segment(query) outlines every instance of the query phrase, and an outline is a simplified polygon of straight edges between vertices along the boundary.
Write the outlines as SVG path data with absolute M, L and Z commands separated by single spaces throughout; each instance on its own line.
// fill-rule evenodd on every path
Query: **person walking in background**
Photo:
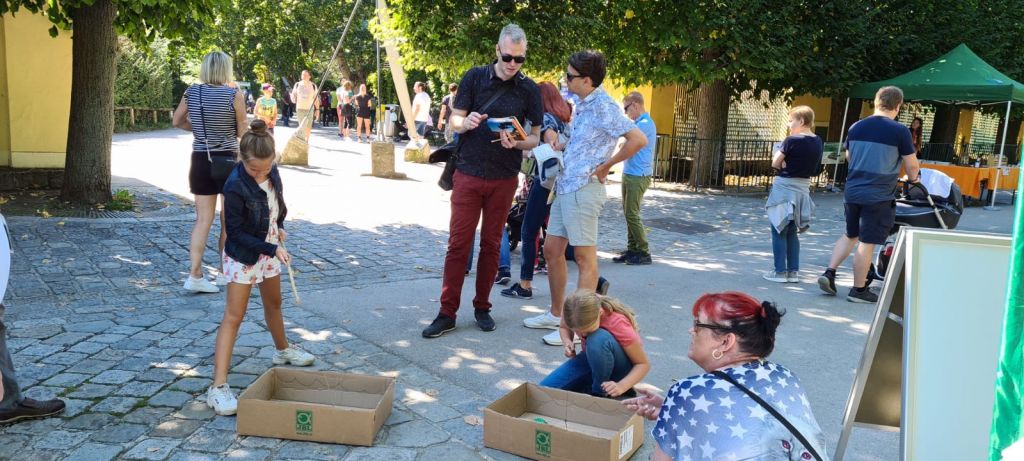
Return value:
M 371 119 L 373 107 L 373 99 L 367 92 L 367 88 L 365 84 L 360 84 L 359 89 L 359 93 L 354 98 L 356 102 L 356 119 L 357 135 L 359 142 L 364 142 L 362 134 L 364 129 L 366 133 L 366 142 L 369 142 L 371 138 Z
M 273 133 L 278 111 L 277 108 L 278 103 L 273 97 L 274 87 L 269 83 L 262 84 L 262 96 L 255 102 L 254 114 L 258 119 L 262 120 L 266 123 L 271 134 Z
M 226 178 L 214 177 L 211 170 L 214 157 L 237 158 L 239 137 L 246 131 L 247 117 L 242 93 L 233 87 L 232 59 L 222 52 L 214 51 L 205 56 L 200 69 L 200 83 L 187 88 L 173 115 L 173 126 L 193 133 L 192 153 L 189 174 L 189 187 L 194 197 L 196 220 L 192 230 L 189 249 L 190 261 L 190 272 L 184 283 L 184 289 L 192 292 L 217 293 L 220 289 L 205 278 L 202 269 L 202 260 L 209 234 L 216 211 L 218 197 L 221 193 Z M 223 251 L 226 236 L 222 211 L 221 220 L 222 224 L 218 247 L 219 252 Z M 216 280 L 218 286 L 226 283 L 222 269 Z
M 354 111 L 352 103 L 352 98 L 353 94 L 352 89 L 352 82 L 345 80 L 337 90 L 338 102 L 338 106 L 337 110 L 339 119 L 338 128 L 338 135 L 344 139 L 348 138 L 350 134 L 350 128 L 352 124 L 352 118 L 354 115 Z
M 920 153 L 922 145 L 923 137 L 923 120 L 919 117 L 915 116 L 912 121 L 909 128 L 912 137 L 916 152 Z
M 225 310 L 216 338 L 213 381 L 206 394 L 206 404 L 220 415 L 233 415 L 237 410 L 237 401 L 227 382 L 235 342 L 246 310 L 253 285 L 258 284 L 263 306 L 266 325 L 271 334 L 276 351 L 271 360 L 276 365 L 286 364 L 307 366 L 315 362 L 312 355 L 289 344 L 286 337 L 282 312 L 281 277 L 281 264 L 290 264 L 291 258 L 283 245 L 287 236 L 284 227 L 287 210 L 283 197 L 282 181 L 276 164 L 275 144 L 263 120 L 254 120 L 241 141 L 240 160 L 224 186 L 226 224 L 228 239 L 222 257 L 229 283 Z
M 330 121 L 331 106 L 331 99 L 329 91 L 324 90 L 319 93 L 320 108 L 323 109 L 319 111 L 320 117 L 320 124 L 323 128 L 329 126 Z
M 623 263 L 630 265 L 646 265 L 652 263 L 645 229 L 641 219 L 641 208 L 644 194 L 650 185 L 653 172 L 653 155 L 656 150 L 657 134 L 656 126 L 645 108 L 643 95 L 635 91 L 628 94 L 623 101 L 625 114 L 636 124 L 647 140 L 647 144 L 633 156 L 625 160 L 622 183 L 622 197 L 623 211 L 627 227 L 627 248 L 625 252 L 614 258 L 612 262 Z
M 887 86 L 879 89 L 874 98 L 874 114 L 853 124 L 844 145 L 849 166 L 849 172 L 844 193 L 846 232 L 839 238 L 834 246 L 828 268 L 818 279 L 820 289 L 830 295 L 837 295 L 835 283 L 836 270 L 856 247 L 854 258 L 854 284 L 847 296 L 848 302 L 877 303 L 878 295 L 868 290 L 867 279 L 871 259 L 875 245 L 884 244 L 895 221 L 895 194 L 901 168 L 905 170 L 909 181 L 919 182 L 920 168 L 909 129 L 895 121 L 903 101 L 903 91 L 894 86 Z
M 284 89 L 281 94 L 281 106 L 280 110 L 281 114 L 281 121 L 285 127 L 290 127 L 290 119 L 294 116 L 295 104 L 291 97 L 291 92 L 287 89 L 292 86 L 286 78 L 281 78 Z
M 302 70 L 302 80 L 296 83 L 291 92 L 291 99 L 296 103 L 296 116 L 299 120 L 299 129 L 303 131 L 306 139 L 308 140 L 310 135 L 313 121 L 319 116 L 320 105 L 320 101 L 318 97 L 316 85 L 311 80 L 311 73 L 307 70 Z
M 476 294 L 472 302 L 477 326 L 484 331 L 493 331 L 497 327 L 490 313 L 491 305 L 489 297 L 498 268 L 501 234 L 516 187 L 524 151 L 537 147 L 543 109 L 537 85 L 520 71 L 526 59 L 527 41 L 525 33 L 518 25 L 508 24 L 502 30 L 495 48 L 495 61 L 487 65 L 475 67 L 466 72 L 460 83 L 451 118 L 455 131 L 460 133 L 460 149 L 453 180 L 448 250 L 445 258 L 439 314 L 421 334 L 427 338 L 435 338 L 455 329 L 456 313 L 459 308 L 468 259 L 477 225 L 482 220 L 480 235 L 480 254 L 476 275 Z M 516 140 L 503 129 L 497 136 L 487 126 L 486 119 L 515 116 L 522 126 L 531 122 L 532 128 L 525 140 Z
M 773 154 L 772 166 L 777 172 L 766 205 L 766 211 L 769 219 L 774 260 L 774 270 L 763 275 L 766 280 L 779 283 L 799 283 L 799 261 L 800 245 L 798 235 L 809 227 L 814 205 L 810 195 L 810 178 L 819 174 L 823 153 L 823 140 L 813 133 L 815 112 L 808 106 L 797 106 L 789 112 L 788 126 L 790 135 L 782 142 L 778 151 Z
M 601 86 L 606 74 L 606 62 L 602 53 L 587 50 L 575 53 L 569 59 L 565 74 L 570 91 L 579 96 L 581 101 L 572 122 L 572 134 L 564 148 L 564 169 L 557 177 L 544 247 L 551 293 L 550 315 L 560 318 L 568 278 L 566 252 L 567 246 L 572 245 L 579 272 L 577 290 L 594 291 L 598 288 L 599 275 L 597 253 L 599 216 L 606 200 L 605 182 L 610 168 L 616 164 L 631 157 L 648 142 L 646 137 L 638 127 L 623 115 L 622 110 Z M 544 337 L 545 344 L 561 346 L 561 339 Z M 624 136 L 626 140 L 619 150 L 614 152 L 619 139 Z
M 453 135 L 454 133 L 450 122 L 450 118 L 452 111 L 452 105 L 457 95 L 458 85 L 456 82 L 449 85 L 449 94 L 442 98 L 439 119 L 437 125 L 438 130 L 444 130 L 445 139 L 448 144 L 455 139 Z
M 415 125 L 415 131 L 418 137 L 424 137 L 430 121 L 430 111 L 431 99 L 429 94 L 427 93 L 425 84 L 422 82 L 415 82 L 414 87 L 415 96 L 413 102 L 412 113 Z

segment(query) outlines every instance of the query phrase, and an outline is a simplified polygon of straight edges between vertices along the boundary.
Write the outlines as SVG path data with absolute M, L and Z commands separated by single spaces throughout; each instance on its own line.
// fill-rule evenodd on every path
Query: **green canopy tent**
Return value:
M 873 99 L 877 90 L 885 86 L 897 86 L 903 91 L 905 100 L 910 101 L 935 102 L 948 104 L 983 105 L 1006 103 L 1007 108 L 1001 145 L 1005 146 L 1011 103 L 1024 103 L 1024 85 L 1003 74 L 979 57 L 966 44 L 961 44 L 937 59 L 914 70 L 890 79 L 856 85 L 850 90 L 846 105 L 848 110 L 850 98 Z M 998 174 L 992 197 L 992 207 L 994 207 L 998 183 Z M 840 140 L 845 134 L 846 118 L 845 111 Z M 1004 150 L 1000 149 L 999 166 L 1002 166 Z

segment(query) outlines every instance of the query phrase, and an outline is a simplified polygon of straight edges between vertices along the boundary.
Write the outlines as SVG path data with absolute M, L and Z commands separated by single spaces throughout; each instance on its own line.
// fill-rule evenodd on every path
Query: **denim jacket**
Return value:
M 226 181 L 223 189 L 225 220 L 227 239 L 224 250 L 229 257 L 245 265 L 253 265 L 257 263 L 261 254 L 274 257 L 278 246 L 266 241 L 270 226 L 270 212 L 267 194 L 259 186 L 251 176 L 245 171 L 243 162 L 239 162 Z M 282 183 L 277 166 L 274 164 L 269 175 L 272 187 L 277 197 L 279 208 L 277 227 L 282 230 L 287 211 L 283 198 Z

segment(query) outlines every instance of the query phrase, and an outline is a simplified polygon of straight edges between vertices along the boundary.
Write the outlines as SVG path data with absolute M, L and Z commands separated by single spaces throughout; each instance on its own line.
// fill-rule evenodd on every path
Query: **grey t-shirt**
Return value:
M 885 116 L 873 115 L 857 122 L 851 126 L 848 138 L 844 145 L 850 155 L 850 162 L 845 191 L 845 202 L 855 204 L 871 204 L 893 200 L 903 157 L 917 152 L 908 128 Z

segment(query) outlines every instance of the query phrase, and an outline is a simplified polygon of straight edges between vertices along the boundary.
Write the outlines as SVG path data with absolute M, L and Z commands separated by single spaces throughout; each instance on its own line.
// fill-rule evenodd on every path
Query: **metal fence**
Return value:
M 743 139 L 712 140 L 658 135 L 654 168 L 654 181 L 685 184 L 694 189 L 712 188 L 740 192 L 767 191 L 774 179 L 775 172 L 771 165 L 772 154 L 780 141 Z M 812 185 L 818 188 L 844 184 L 846 175 L 845 159 L 838 154 L 839 143 L 826 143 L 822 164 L 821 173 L 812 179 Z

